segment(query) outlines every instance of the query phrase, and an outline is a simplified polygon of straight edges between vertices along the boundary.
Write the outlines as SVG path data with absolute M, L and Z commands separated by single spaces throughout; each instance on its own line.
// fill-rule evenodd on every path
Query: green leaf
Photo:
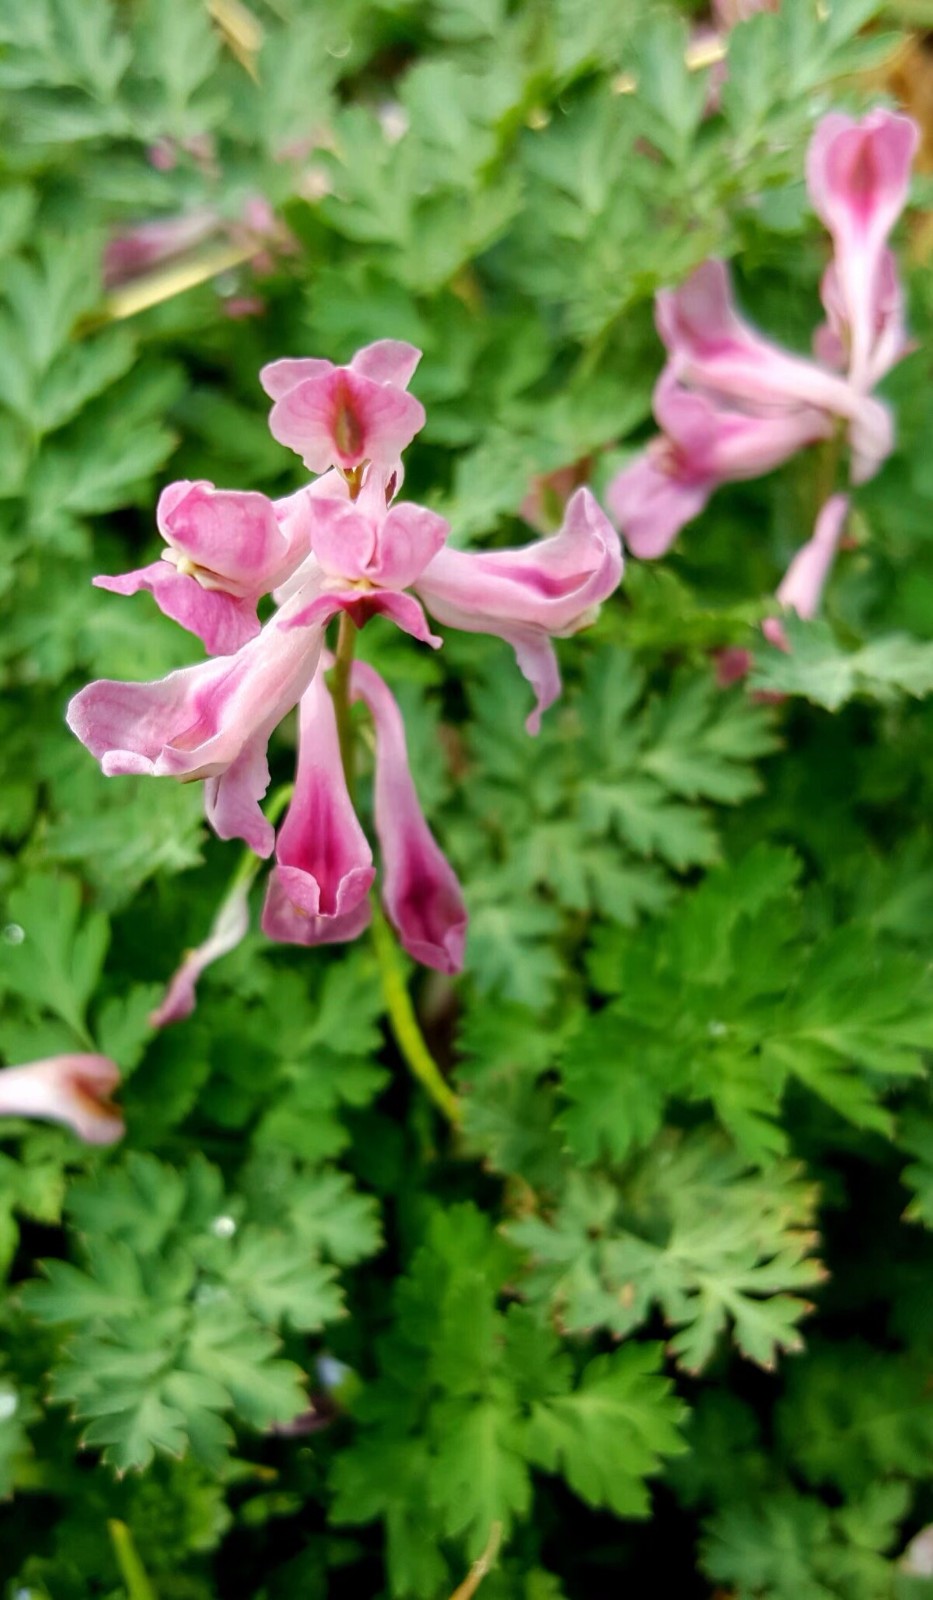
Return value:
M 678 1454 L 685 1446 L 678 1430 L 685 1410 L 671 1392 L 671 1382 L 657 1375 L 662 1347 L 645 1345 L 594 1358 L 586 1367 L 574 1393 L 535 1404 L 527 1428 L 527 1448 L 533 1461 L 545 1471 L 561 1471 L 572 1489 L 591 1506 L 608 1508 L 620 1516 L 645 1516 L 650 1504 L 644 1480 L 659 1470 L 663 1457 Z

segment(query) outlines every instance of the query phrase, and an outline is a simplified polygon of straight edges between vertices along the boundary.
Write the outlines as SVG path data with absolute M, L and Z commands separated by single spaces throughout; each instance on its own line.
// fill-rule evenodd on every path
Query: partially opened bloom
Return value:
M 346 367 L 317 359 L 282 359 L 263 368 L 260 377 L 267 394 L 275 401 L 268 422 L 275 439 L 299 453 L 310 471 L 321 474 L 334 465 L 346 472 L 356 471 L 366 460 L 390 469 L 425 422 L 423 405 L 406 391 L 422 352 L 400 341 L 384 340 L 363 348 Z
M 872 477 L 893 448 L 893 426 L 889 408 L 870 391 L 908 348 L 897 268 L 885 242 L 905 202 L 917 133 L 908 118 L 877 110 L 858 123 L 836 114 L 821 120 L 808 155 L 808 182 L 814 207 L 832 234 L 836 254 L 823 278 L 821 292 L 828 319 L 814 337 L 816 360 L 793 354 L 757 332 L 736 310 L 726 265 L 708 260 L 680 287 L 657 294 L 656 322 L 669 359 L 655 392 L 654 410 L 663 433 L 608 486 L 607 501 L 634 553 L 650 559 L 664 553 L 685 523 L 698 514 L 719 485 L 768 472 L 807 446 L 844 434 L 849 444 L 849 478 L 856 485 Z
M 62 1055 L 0 1070 L 0 1115 L 51 1120 L 69 1127 L 88 1144 L 111 1144 L 125 1132 L 122 1114 L 111 1098 L 120 1081 L 119 1069 L 113 1061 L 101 1055 L 88 1053 Z

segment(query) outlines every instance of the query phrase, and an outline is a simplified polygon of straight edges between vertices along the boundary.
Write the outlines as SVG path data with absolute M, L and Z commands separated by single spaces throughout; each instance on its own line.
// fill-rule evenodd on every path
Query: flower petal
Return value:
M 379 383 L 348 368 L 335 368 L 322 376 L 305 378 L 275 402 L 268 423 L 275 439 L 299 453 L 310 471 L 323 474 L 333 464 L 350 471 L 368 460 L 389 469 L 425 423 L 424 409 L 414 397 L 389 384 Z
M 44 1118 L 66 1125 L 89 1144 L 111 1144 L 125 1132 L 122 1114 L 109 1098 L 120 1082 L 120 1071 L 111 1059 L 97 1054 L 68 1054 L 0 1070 L 0 1115 Z
M 559 693 L 559 679 L 547 636 L 567 636 L 593 620 L 594 608 L 617 587 L 624 566 L 618 535 L 588 489 L 580 488 L 571 498 L 559 533 L 518 550 L 469 553 L 444 547 L 430 563 L 414 586 L 433 615 L 442 623 L 467 631 L 492 633 L 513 644 L 521 670 L 543 695 L 530 721 L 536 726 L 540 713 Z
M 200 638 L 210 655 L 231 655 L 259 634 L 260 628 L 254 601 L 248 601 L 215 589 L 205 589 L 192 577 L 184 576 L 169 564 L 160 560 L 144 568 L 122 575 L 97 577 L 92 581 L 96 587 L 125 596 L 144 590 L 150 592 L 163 613 Z
M 159 530 L 166 542 L 229 593 L 256 599 L 276 586 L 288 553 L 288 541 L 277 518 L 275 506 L 266 496 L 253 491 L 219 490 L 208 482 L 179 482 L 167 486 L 160 495 L 156 516 Z
M 849 510 L 849 496 L 837 493 L 826 502 L 819 513 L 811 539 L 795 554 L 777 591 L 778 601 L 804 619 L 811 619 L 817 614 L 828 575 L 833 563 Z
M 384 906 L 404 948 L 418 961 L 441 972 L 452 973 L 462 969 L 467 914 L 457 877 L 434 839 L 419 805 L 409 765 L 403 720 L 397 703 L 379 674 L 365 663 L 354 663 L 350 688 L 354 699 L 362 699 L 370 709 L 376 729 L 375 820 L 382 853 L 381 889 Z
M 299 752 L 294 794 L 276 840 L 276 879 L 285 896 L 304 916 L 324 919 L 345 916 L 355 910 L 368 893 L 375 875 L 370 847 L 357 818 L 345 781 L 334 704 L 322 674 L 317 674 L 303 695 L 299 710 Z

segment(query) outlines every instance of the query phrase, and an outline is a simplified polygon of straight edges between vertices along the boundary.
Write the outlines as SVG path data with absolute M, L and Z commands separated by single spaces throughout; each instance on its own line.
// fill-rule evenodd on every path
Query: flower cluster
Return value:
M 315 359 L 279 360 L 262 371 L 274 437 L 300 455 L 315 479 L 283 501 L 194 481 L 172 484 L 161 495 L 156 521 L 165 544 L 161 559 L 137 571 L 95 582 L 122 595 L 148 590 L 163 611 L 201 639 L 211 659 L 150 683 L 94 682 L 73 698 L 68 723 L 107 774 L 144 774 L 203 781 L 207 818 L 221 839 L 240 838 L 261 858 L 276 852 L 262 913 L 262 929 L 274 940 L 310 945 L 354 938 L 370 921 L 369 891 L 375 877 L 372 850 L 356 814 L 341 756 L 341 715 L 350 701 L 361 701 L 372 715 L 376 748 L 374 820 L 381 852 L 381 900 L 403 946 L 418 960 L 446 973 L 460 970 L 467 917 L 460 888 L 420 809 L 409 766 L 402 718 L 392 692 L 372 667 L 341 656 L 343 706 L 336 705 L 327 677 L 326 629 L 340 615 L 343 638 L 379 614 L 422 643 L 439 647 L 423 607 L 442 625 L 498 635 L 510 644 L 537 700 L 526 725 L 532 733 L 561 688 L 552 639 L 586 626 L 622 576 L 619 536 L 586 488 L 577 490 L 556 535 L 518 550 L 469 553 L 447 548 L 448 524 L 437 512 L 396 498 L 402 479 L 401 455 L 426 420 L 422 405 L 407 390 L 421 353 L 403 342 L 381 341 L 359 352 L 346 367 Z M 268 786 L 267 744 L 274 728 L 298 705 L 299 747 L 294 794 L 278 835 L 260 807 Z M 243 928 L 244 907 L 238 902 L 212 932 L 211 949 L 193 953 L 156 1018 L 164 1021 L 190 1010 L 198 971 Z M 277 608 L 261 626 L 256 604 L 271 592 Z
M 654 411 L 663 433 L 610 485 L 606 499 L 633 553 L 646 559 L 661 556 L 720 484 L 767 473 L 806 446 L 838 438 L 848 443 L 850 483 L 871 479 L 892 449 L 893 431 L 889 408 L 871 392 L 908 348 L 902 294 L 888 237 L 906 201 L 918 130 L 909 118 L 877 109 L 858 121 L 834 112 L 821 120 L 808 149 L 807 185 L 813 207 L 831 235 L 834 251 L 820 288 L 826 319 L 814 336 L 814 360 L 790 353 L 756 332 L 735 310 L 727 267 L 717 260 L 704 263 L 681 288 L 658 294 L 655 320 L 669 356 L 654 393 Z M 832 497 L 807 548 L 796 557 L 778 598 L 805 616 L 815 612 L 847 510 L 846 496 Z

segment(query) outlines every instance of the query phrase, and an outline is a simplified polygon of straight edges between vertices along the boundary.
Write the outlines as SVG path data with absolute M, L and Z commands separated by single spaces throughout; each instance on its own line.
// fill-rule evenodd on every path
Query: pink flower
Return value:
M 384 340 L 363 348 L 346 367 L 315 359 L 284 359 L 263 367 L 260 378 L 264 388 L 274 403 L 268 423 L 275 438 L 301 455 L 308 469 L 319 474 L 336 464 L 344 472 L 355 472 L 366 460 L 391 471 L 404 449 L 426 422 L 421 403 L 405 391 L 420 358 L 420 351 L 403 342 Z
M 184 1019 L 193 1012 L 196 1002 L 196 986 L 205 969 L 237 947 L 245 937 L 249 928 L 249 911 L 248 904 L 249 882 L 237 883 L 220 906 L 207 937 L 202 944 L 186 953 L 179 967 L 170 980 L 160 1005 L 150 1014 L 149 1021 L 152 1028 L 160 1028 Z
M 99 680 L 78 693 L 68 706 L 67 721 L 73 732 L 100 761 L 104 775 L 131 774 L 167 775 L 187 781 L 207 778 L 206 807 L 209 820 L 221 838 L 240 837 L 263 857 L 272 851 L 273 833 L 258 807 L 270 781 L 265 751 L 270 733 L 299 699 L 317 670 L 323 641 L 323 628 L 291 628 L 288 621 L 305 603 L 305 589 L 301 589 L 239 652 L 177 671 L 152 684 Z
M 263 932 L 276 941 L 310 945 L 355 938 L 371 920 L 367 895 L 375 876 L 371 850 L 356 816 L 345 782 L 333 700 L 320 673 L 305 690 L 300 706 L 299 754 L 294 796 L 276 842 L 276 865 L 270 876 L 262 919 Z
M 179 481 L 162 490 L 157 509 L 157 524 L 167 547 L 158 562 L 121 576 L 99 576 L 93 580 L 96 586 L 125 596 L 147 589 L 163 612 L 200 638 L 210 654 L 232 654 L 261 631 L 255 608 L 259 599 L 290 577 L 310 551 L 310 511 L 307 495 L 300 493 L 275 503 L 257 492 L 221 490 L 204 481 Z
M 581 488 L 571 497 L 559 533 L 518 550 L 471 553 L 446 548 L 439 552 L 416 581 L 416 590 L 432 614 L 442 623 L 467 631 L 495 634 L 513 646 L 520 669 L 536 694 L 536 706 L 525 723 L 529 732 L 537 733 L 542 712 L 559 696 L 561 683 L 551 637 L 568 637 L 593 621 L 599 604 L 618 586 L 622 572 L 622 552 L 617 534 L 589 490 Z
M 0 1115 L 48 1119 L 68 1126 L 82 1139 L 91 1144 L 111 1144 L 125 1132 L 122 1114 L 109 1098 L 120 1082 L 120 1071 L 111 1059 L 95 1054 L 67 1054 L 0 1070 Z
M 912 162 L 919 142 L 918 129 L 910 119 L 879 108 L 858 121 L 837 112 L 823 117 L 810 143 L 807 160 L 807 184 L 813 207 L 833 238 L 835 257 L 823 294 L 834 330 L 843 334 L 848 348 L 849 380 L 858 390 L 868 391 L 899 355 L 886 354 L 879 364 L 877 342 L 891 316 L 892 287 L 898 299 L 894 264 L 885 245 L 907 200 Z
M 387 506 L 394 484 L 371 467 L 356 502 L 321 496 L 314 500 L 311 548 L 319 573 L 319 594 L 295 614 L 290 626 L 305 626 L 315 621 L 326 622 L 338 610 L 345 610 L 360 628 L 375 614 L 386 614 L 404 631 L 436 648 L 442 643 L 430 631 L 420 604 L 404 591 L 414 583 L 445 543 L 450 528 L 444 519 L 432 511 L 410 503 Z M 303 571 L 311 577 L 311 563 Z
M 458 879 L 433 837 L 419 805 L 408 761 L 403 720 L 397 703 L 379 674 L 364 663 L 355 663 L 352 672 L 352 697 L 363 700 L 373 716 L 376 732 L 375 823 L 381 849 L 381 893 L 384 907 L 404 949 L 417 961 L 449 975 L 462 969 L 467 915 Z

